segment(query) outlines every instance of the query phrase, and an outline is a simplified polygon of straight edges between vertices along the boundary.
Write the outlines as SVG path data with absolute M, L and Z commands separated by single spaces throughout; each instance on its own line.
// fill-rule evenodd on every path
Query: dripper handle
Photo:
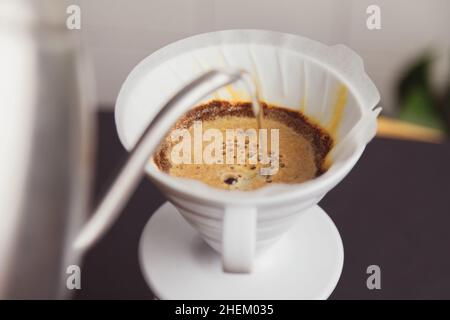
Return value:
M 124 164 L 106 193 L 98 205 L 92 216 L 75 239 L 74 246 L 75 250 L 86 250 L 100 238 L 115 221 L 119 215 L 130 195 L 135 189 L 143 174 L 145 167 L 151 156 L 161 141 L 167 134 L 174 124 L 187 110 L 209 94 L 222 87 L 242 79 L 244 72 L 239 70 L 211 70 L 198 77 L 184 87 L 174 96 L 169 100 L 161 110 L 149 124 L 139 140 L 130 153 Z
M 223 220 L 222 237 L 222 267 L 225 272 L 236 273 L 248 273 L 252 272 L 254 260 L 256 243 L 257 208 L 253 207 L 246 207 L 230 206 L 225 209 Z

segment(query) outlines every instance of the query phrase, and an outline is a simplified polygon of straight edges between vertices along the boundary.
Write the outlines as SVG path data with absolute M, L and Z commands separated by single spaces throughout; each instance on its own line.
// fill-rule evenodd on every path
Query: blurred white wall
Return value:
M 195 34 L 216 30 L 238 28 L 250 28 L 269 29 L 303 35 L 330 44 L 342 43 L 351 47 L 363 57 L 368 72 L 375 82 L 381 93 L 383 106 L 389 114 L 395 110 L 394 84 L 404 66 L 424 50 L 431 48 L 440 58 L 441 63 L 437 69 L 436 79 L 442 81 L 444 71 L 449 71 L 450 23 L 450 0 L 411 1 L 403 0 L 381 0 L 377 1 L 359 0 L 245 0 L 67 0 L 66 2 L 80 5 L 82 12 L 82 30 L 78 32 L 92 55 L 97 81 L 98 98 L 101 106 L 112 107 L 122 83 L 133 67 L 142 59 L 159 48 L 171 42 Z M 369 31 L 366 27 L 366 8 L 373 3 L 381 7 L 382 30 Z

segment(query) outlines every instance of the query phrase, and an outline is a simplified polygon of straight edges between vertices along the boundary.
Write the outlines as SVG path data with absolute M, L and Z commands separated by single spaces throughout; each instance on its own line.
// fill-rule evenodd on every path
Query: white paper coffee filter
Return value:
M 372 111 L 379 101 L 380 97 L 376 88 L 365 72 L 362 59 L 350 49 L 342 45 L 328 46 L 312 40 L 298 36 L 275 32 L 258 30 L 230 30 L 199 35 L 179 41 L 159 50 L 142 61 L 131 73 L 124 84 L 118 98 L 116 108 L 116 120 L 120 138 L 125 147 L 129 149 L 134 145 L 149 122 L 159 110 L 161 106 L 181 88 L 197 76 L 213 68 L 240 68 L 249 71 L 256 82 L 262 101 L 300 111 L 331 133 L 336 144 L 331 154 L 331 161 L 344 160 L 358 146 L 365 145 L 376 133 L 376 117 L 380 110 Z M 243 83 L 237 83 L 221 89 L 204 100 L 223 99 L 233 101 L 250 101 Z

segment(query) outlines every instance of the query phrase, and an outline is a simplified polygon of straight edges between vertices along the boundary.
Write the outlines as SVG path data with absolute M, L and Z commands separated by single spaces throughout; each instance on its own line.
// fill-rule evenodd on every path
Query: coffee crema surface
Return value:
M 333 144 L 333 140 L 327 132 L 311 122 L 300 112 L 273 105 L 261 103 L 263 114 L 260 128 L 257 120 L 254 115 L 250 102 L 232 102 L 215 100 L 194 108 L 187 112 L 175 125 L 171 130 L 171 134 L 177 129 L 184 129 L 189 131 L 191 138 L 196 134 L 195 127 L 200 120 L 202 132 L 212 129 L 220 130 L 224 138 L 220 143 L 222 156 L 214 163 L 194 163 L 194 143 L 187 144 L 191 147 L 192 160 L 181 163 L 174 161 L 172 151 L 182 138 L 173 142 L 170 132 L 160 145 L 153 159 L 156 165 L 160 170 L 173 176 L 199 180 L 213 187 L 231 190 L 240 190 L 245 191 L 257 189 L 272 183 L 301 183 L 321 175 L 326 171 L 325 159 Z M 227 130 L 241 131 L 248 132 L 247 129 L 254 129 L 256 133 L 260 129 L 267 129 L 267 153 L 273 156 L 271 135 L 272 129 L 277 129 L 277 158 L 272 158 L 268 164 L 261 161 L 258 147 L 261 141 L 257 141 L 256 155 L 255 148 L 250 145 L 255 141 L 249 136 L 243 136 L 243 147 L 239 149 L 236 144 L 232 149 L 227 138 Z M 274 174 L 262 174 L 260 169 L 274 167 L 275 163 Z M 202 141 L 202 150 L 206 149 L 213 141 Z M 239 150 L 246 154 L 238 156 Z M 241 138 L 234 137 L 234 142 Z

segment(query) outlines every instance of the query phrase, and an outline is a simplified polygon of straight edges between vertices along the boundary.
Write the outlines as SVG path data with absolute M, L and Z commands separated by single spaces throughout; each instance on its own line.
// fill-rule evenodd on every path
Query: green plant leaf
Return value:
M 433 97 L 428 89 L 422 85 L 418 85 L 409 88 L 408 92 L 405 92 L 401 103 L 399 118 L 403 120 L 415 123 L 421 125 L 437 129 L 442 131 L 446 131 L 446 125 L 444 120 L 435 107 Z

